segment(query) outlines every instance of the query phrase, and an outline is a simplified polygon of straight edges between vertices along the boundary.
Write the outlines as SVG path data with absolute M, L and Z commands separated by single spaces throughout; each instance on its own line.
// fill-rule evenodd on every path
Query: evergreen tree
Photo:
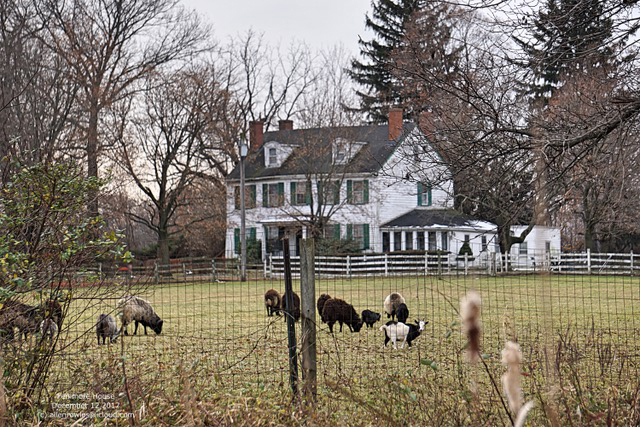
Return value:
M 613 25 L 612 18 L 606 14 L 609 1 L 597 0 L 547 0 L 545 7 L 540 10 L 533 22 L 533 30 L 529 41 L 514 37 L 515 42 L 524 50 L 527 59 L 521 64 L 529 69 L 530 77 L 524 88 L 524 92 L 531 95 L 537 100 L 542 99 L 545 104 L 553 94 L 567 79 L 594 68 L 613 65 L 616 48 L 611 42 Z
M 372 4 L 373 10 L 371 18 L 367 13 L 365 26 L 375 33 L 374 38 L 369 41 L 359 40 L 362 61 L 353 58 L 349 75 L 365 89 L 357 92 L 361 102 L 360 111 L 365 112 L 373 123 L 386 122 L 389 106 L 400 104 L 402 99 L 401 90 L 396 79 L 392 73 L 390 64 L 392 51 L 402 43 L 405 33 L 405 25 L 413 12 L 421 7 L 423 0 L 377 0 Z

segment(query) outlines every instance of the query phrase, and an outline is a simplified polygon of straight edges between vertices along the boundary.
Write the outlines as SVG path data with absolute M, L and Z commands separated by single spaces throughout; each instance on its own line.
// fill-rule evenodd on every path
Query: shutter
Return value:
M 297 204 L 296 195 L 296 191 L 297 183 L 295 182 L 291 182 L 290 185 L 290 203 L 291 205 L 295 205 Z
M 417 184 L 417 204 L 418 206 L 422 206 L 423 205 L 422 198 L 423 188 L 423 184 L 419 182 Z
M 240 230 L 239 228 L 235 228 L 234 231 L 234 251 L 237 255 L 240 251 Z
M 284 202 L 284 182 L 280 182 L 282 183 L 278 183 L 278 201 L 277 206 L 282 206 Z
M 254 208 L 256 205 L 256 185 L 252 185 L 249 187 L 250 191 L 250 208 Z
M 310 181 L 306 181 L 305 186 L 305 203 L 306 205 L 310 205 L 311 203 L 311 191 L 312 193 L 311 183 Z
M 340 181 L 335 181 L 334 184 L 334 201 L 337 206 L 340 202 Z
M 369 182 L 368 180 L 364 180 L 364 204 L 370 203 L 369 202 Z
M 347 224 L 347 239 L 350 240 L 353 238 L 353 224 Z
M 334 236 L 333 236 L 335 240 L 340 240 L 340 224 L 335 224 L 334 227 Z
M 256 239 L 256 228 L 254 227 L 252 227 L 248 230 L 250 231 L 249 236 L 250 240 L 255 241 Z
M 263 184 L 262 187 L 262 206 L 265 207 L 269 207 L 268 192 L 268 184 Z
M 431 206 L 432 204 L 432 190 L 430 184 L 427 188 L 427 193 L 428 191 L 427 198 L 427 206 Z
M 318 201 L 318 205 L 320 206 L 324 204 L 324 197 L 323 190 L 323 186 L 321 181 L 318 181 L 317 184 Z
M 363 249 L 365 250 L 370 248 L 370 241 L 369 224 L 364 224 L 362 225 L 363 229 L 363 241 L 364 239 Z
M 347 203 L 351 204 L 352 202 L 352 182 L 351 180 L 347 180 Z

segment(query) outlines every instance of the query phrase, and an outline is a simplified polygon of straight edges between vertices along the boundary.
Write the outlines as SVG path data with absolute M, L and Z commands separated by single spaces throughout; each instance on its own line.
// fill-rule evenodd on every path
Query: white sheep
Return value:
M 392 321 L 396 315 L 396 311 L 399 305 L 406 303 L 402 295 L 396 292 L 393 292 L 386 297 L 384 301 L 384 311 L 387 315 L 387 318 L 391 317 Z

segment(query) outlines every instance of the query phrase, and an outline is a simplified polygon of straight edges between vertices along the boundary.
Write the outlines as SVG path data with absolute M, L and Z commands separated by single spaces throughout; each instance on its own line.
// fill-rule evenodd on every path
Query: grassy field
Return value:
M 311 421 L 309 425 L 506 425 L 510 421 L 492 381 L 498 386 L 504 369 L 499 358 L 506 339 L 517 341 L 522 347 L 525 398 L 537 402 L 530 416 L 533 425 L 545 425 L 555 412 L 564 425 L 605 425 L 609 415 L 620 425 L 629 425 L 640 417 L 638 367 L 640 360 L 640 320 L 636 320 L 640 298 L 640 279 L 627 277 L 530 275 L 526 276 L 419 276 L 375 277 L 316 281 L 316 297 L 324 292 L 352 303 L 358 312 L 366 308 L 382 313 L 383 298 L 392 291 L 403 293 L 413 318 L 429 320 L 428 328 L 411 349 L 382 348 L 384 337 L 378 326 L 352 334 L 347 328 L 331 336 L 325 324 L 318 324 L 318 402 L 313 409 L 290 404 L 286 326 L 281 317 L 267 317 L 262 294 L 271 287 L 283 293 L 285 284 L 278 280 L 218 283 L 138 284 L 134 291 L 151 302 L 165 324 L 162 335 L 152 333 L 126 337 L 113 346 L 98 346 L 92 326 L 99 313 L 115 313 L 117 299 L 125 291 L 115 286 L 98 298 L 91 289 L 75 289 L 67 327 L 58 344 L 62 354 L 54 360 L 49 399 L 38 404 L 44 409 L 61 403 L 58 392 L 113 394 L 113 412 L 135 412 L 140 424 L 169 425 L 197 423 L 251 425 L 296 425 Z M 482 295 L 483 363 L 469 365 L 463 355 L 464 340 L 458 320 L 459 299 L 471 288 Z M 86 422 L 128 426 L 128 419 L 103 420 L 98 417 Z M 299 283 L 294 279 L 294 290 L 299 293 Z

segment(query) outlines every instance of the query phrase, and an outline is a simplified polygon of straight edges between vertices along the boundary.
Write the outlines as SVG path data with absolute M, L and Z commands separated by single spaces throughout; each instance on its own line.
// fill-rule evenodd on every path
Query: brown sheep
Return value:
M 296 323 L 300 318 L 301 313 L 300 306 L 300 297 L 294 292 L 292 293 L 293 305 L 291 309 L 287 306 L 287 295 L 286 291 L 282 298 L 284 311 L 287 314 L 291 315 Z M 285 320 L 286 322 L 286 315 Z
M 264 298 L 265 305 L 267 312 L 268 317 L 274 314 L 280 315 L 281 305 L 281 296 L 275 289 L 270 289 L 265 293 Z
M 322 313 L 324 305 L 327 300 L 331 299 L 330 295 L 326 294 L 320 294 L 322 295 L 318 298 L 317 303 L 318 314 L 322 317 Z
M 322 322 L 327 323 L 329 326 L 330 332 L 333 333 L 333 326 L 337 321 L 340 325 L 340 331 L 342 332 L 343 323 L 347 325 L 352 332 L 359 332 L 363 325 L 363 321 L 362 321 L 352 305 L 340 299 L 331 298 L 324 303 L 322 315 L 321 316 Z

